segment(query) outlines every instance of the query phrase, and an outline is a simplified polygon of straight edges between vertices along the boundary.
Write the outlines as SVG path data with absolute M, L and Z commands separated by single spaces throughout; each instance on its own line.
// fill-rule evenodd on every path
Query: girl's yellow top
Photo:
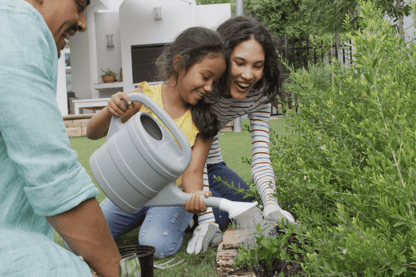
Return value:
M 199 132 L 198 128 L 195 125 L 193 121 L 191 107 L 179 118 L 173 120 L 185 135 L 189 142 L 191 147 L 194 145 L 196 137 Z M 139 87 L 143 89 L 143 93 L 147 95 L 153 99 L 157 104 L 163 108 L 162 95 L 161 90 L 162 86 L 161 84 L 153 86 L 149 86 L 148 82 L 140 82 Z M 148 108 L 143 104 L 140 111 L 148 113 L 150 115 L 160 122 L 164 126 L 165 126 L 157 116 Z M 179 177 L 176 182 L 181 189 L 182 187 L 181 176 Z M 169 133 L 171 132 L 167 129 Z
M 196 137 L 199 132 L 198 128 L 195 125 L 193 121 L 191 107 L 179 118 L 173 120 L 185 135 L 189 142 L 191 147 L 194 145 Z M 161 84 L 153 86 L 149 86 L 148 82 L 140 82 L 139 87 L 143 89 L 143 93 L 147 95 L 153 99 L 157 104 L 163 108 L 162 95 L 161 90 L 162 86 Z M 140 111 L 147 113 L 156 119 L 164 126 L 165 126 L 155 114 L 148 108 L 143 104 Z

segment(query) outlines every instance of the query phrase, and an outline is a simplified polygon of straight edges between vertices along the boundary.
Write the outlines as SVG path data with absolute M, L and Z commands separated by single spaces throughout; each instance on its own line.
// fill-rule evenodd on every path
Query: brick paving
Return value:
M 216 272 L 220 277 L 225 276 L 250 276 L 255 277 L 254 271 L 243 271 L 239 270 L 231 269 L 231 266 L 235 264 L 234 260 L 238 253 L 238 248 L 242 240 L 242 237 L 238 230 L 229 228 L 225 231 L 223 235 L 223 239 L 222 243 L 218 246 L 216 259 L 216 263 L 217 267 Z

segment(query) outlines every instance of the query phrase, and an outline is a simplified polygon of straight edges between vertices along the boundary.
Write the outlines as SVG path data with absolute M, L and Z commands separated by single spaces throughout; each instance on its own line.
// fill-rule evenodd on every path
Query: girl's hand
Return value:
M 107 111 L 112 115 L 116 116 L 120 116 L 124 114 L 128 109 L 133 109 L 134 105 L 130 100 L 126 93 L 120 92 L 115 93 L 117 94 L 112 95 L 107 105 Z M 124 105 L 124 103 L 120 100 L 124 100 L 128 105 L 129 106 Z
M 192 197 L 187 201 L 185 207 L 185 211 L 190 212 L 188 213 L 198 214 L 206 211 L 207 209 L 202 198 L 199 196 L 203 196 L 208 197 L 212 196 L 212 192 L 208 191 L 196 191 L 192 193 Z

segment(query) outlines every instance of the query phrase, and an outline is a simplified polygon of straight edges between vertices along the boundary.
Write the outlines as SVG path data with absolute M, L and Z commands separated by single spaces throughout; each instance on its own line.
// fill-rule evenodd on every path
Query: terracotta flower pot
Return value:
M 116 81 L 115 80 L 115 76 L 108 76 L 104 75 L 103 77 L 102 75 L 102 79 L 104 83 L 108 83 Z

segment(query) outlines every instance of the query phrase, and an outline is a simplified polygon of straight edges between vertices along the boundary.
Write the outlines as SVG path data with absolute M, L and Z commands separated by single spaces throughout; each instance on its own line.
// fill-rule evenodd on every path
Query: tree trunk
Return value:
M 402 39 L 404 39 L 403 21 L 403 16 L 401 16 L 398 21 L 398 28 L 399 34 Z M 396 0 L 396 8 L 398 9 L 402 7 L 401 2 L 402 4 L 401 0 Z

